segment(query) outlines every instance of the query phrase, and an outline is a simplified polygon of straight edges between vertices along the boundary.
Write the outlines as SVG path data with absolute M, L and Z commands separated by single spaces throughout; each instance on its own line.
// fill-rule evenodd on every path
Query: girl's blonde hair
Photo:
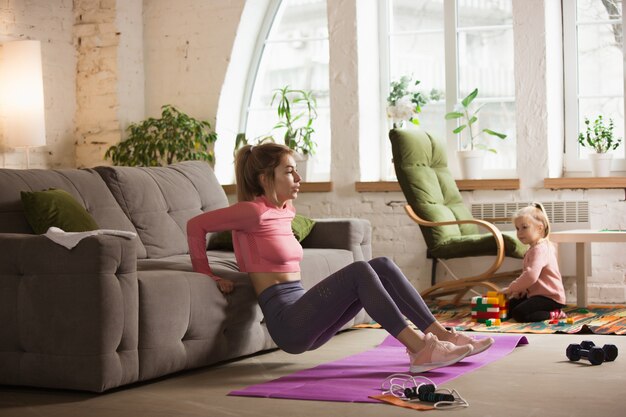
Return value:
M 266 192 L 273 193 L 273 189 L 264 190 L 259 176 L 264 175 L 271 187 L 273 187 L 274 181 L 274 169 L 279 166 L 284 156 L 294 154 L 293 150 L 284 145 L 268 142 L 260 145 L 245 145 L 236 153 L 235 163 L 236 185 L 238 201 L 252 201 L 258 196 L 262 195 Z
M 522 208 L 517 211 L 512 218 L 512 221 L 515 222 L 519 218 L 529 218 L 543 225 L 544 229 L 544 238 L 548 238 L 550 231 L 550 227 L 549 220 L 544 207 L 541 203 L 534 202 L 527 206 Z

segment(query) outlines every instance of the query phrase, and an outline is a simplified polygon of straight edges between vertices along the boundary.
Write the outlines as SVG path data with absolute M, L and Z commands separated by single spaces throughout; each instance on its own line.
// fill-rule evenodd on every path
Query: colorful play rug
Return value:
M 274 398 L 352 402 L 380 402 L 371 396 L 380 396 L 382 383 L 389 375 L 408 372 L 409 360 L 404 347 L 393 336 L 388 336 L 381 344 L 372 349 L 312 368 L 300 371 L 277 379 L 230 392 L 229 395 Z M 522 335 L 493 335 L 494 343 L 491 348 L 479 354 L 465 358 L 461 362 L 445 367 L 436 369 L 420 374 L 432 380 L 435 384 L 439 385 L 498 360 L 514 351 L 517 346 L 527 344 L 528 340 Z
M 608 335 L 612 334 L 621 335 L 626 334 L 626 305 L 593 305 L 586 308 L 580 308 L 573 306 L 569 306 L 563 309 L 569 318 L 573 318 L 573 324 L 566 324 L 563 319 L 557 324 L 551 324 L 547 321 L 534 323 L 518 323 L 513 320 L 503 321 L 500 326 L 486 326 L 485 324 L 473 322 L 471 318 L 471 309 L 469 304 L 462 304 L 457 306 L 441 303 L 429 303 L 429 307 L 439 322 L 448 327 L 453 327 L 460 331 L 471 330 L 485 332 L 518 333 L 528 333 L 549 334 L 554 333 L 579 334 L 601 334 Z M 375 323 L 371 325 L 361 325 L 356 327 L 380 327 Z

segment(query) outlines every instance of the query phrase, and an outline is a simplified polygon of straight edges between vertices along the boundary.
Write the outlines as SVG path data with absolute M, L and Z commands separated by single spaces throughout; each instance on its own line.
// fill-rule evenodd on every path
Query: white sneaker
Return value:
M 410 358 L 410 365 L 409 372 L 416 373 L 425 372 L 429 370 L 450 365 L 455 363 L 463 359 L 473 351 L 473 347 L 469 345 L 458 346 L 449 342 L 439 341 L 437 337 L 431 333 L 425 335 L 425 346 L 418 352 L 414 353 L 407 350 Z
M 483 338 L 477 339 L 458 332 L 453 328 L 450 333 L 452 334 L 448 339 L 448 341 L 458 346 L 469 345 L 473 347 L 473 351 L 469 355 L 469 356 L 477 354 L 482 352 L 488 349 L 494 343 L 494 339 L 490 337 Z

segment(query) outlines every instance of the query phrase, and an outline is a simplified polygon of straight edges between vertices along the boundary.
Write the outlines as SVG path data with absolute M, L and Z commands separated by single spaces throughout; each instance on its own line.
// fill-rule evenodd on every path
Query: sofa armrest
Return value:
M 354 260 L 370 260 L 372 255 L 371 240 L 371 225 L 368 220 L 362 219 L 347 218 L 345 219 L 314 219 L 316 223 L 311 232 L 302 242 L 303 248 L 327 248 L 348 250 L 353 252 Z
M 120 237 L 101 235 L 86 238 L 70 251 L 42 235 L 0 234 L 0 384 L 21 385 L 94 391 L 99 392 L 137 380 L 139 373 L 137 350 L 138 344 L 138 291 L 136 263 L 136 241 Z

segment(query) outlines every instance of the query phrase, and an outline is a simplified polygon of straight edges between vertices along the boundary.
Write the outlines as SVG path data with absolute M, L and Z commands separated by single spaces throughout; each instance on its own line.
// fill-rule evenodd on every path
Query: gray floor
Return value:
M 148 383 L 129 387 L 100 395 L 73 392 L 7 387 L 0 387 L 0 416 L 28 417 L 33 416 L 93 417 L 102 416 L 130 417 L 153 416 L 204 416 L 208 417 L 229 416 L 359 416 L 409 416 L 419 412 L 382 404 L 363 404 L 236 397 L 226 396 L 229 391 L 272 379 L 371 348 L 383 340 L 386 334 L 383 330 L 362 329 L 343 332 L 317 351 L 295 356 L 278 351 L 258 355 L 219 366 L 179 374 Z M 457 389 L 470 403 L 470 408 L 444 412 L 459 416 L 570 416 L 605 417 L 626 415 L 623 404 L 626 397 L 626 336 L 567 335 L 527 335 L 530 345 L 520 347 L 503 359 L 442 385 L 444 387 Z M 596 366 L 567 362 L 565 350 L 569 343 L 577 343 L 585 339 L 593 340 L 597 345 L 615 343 L 623 354 L 614 362 Z

